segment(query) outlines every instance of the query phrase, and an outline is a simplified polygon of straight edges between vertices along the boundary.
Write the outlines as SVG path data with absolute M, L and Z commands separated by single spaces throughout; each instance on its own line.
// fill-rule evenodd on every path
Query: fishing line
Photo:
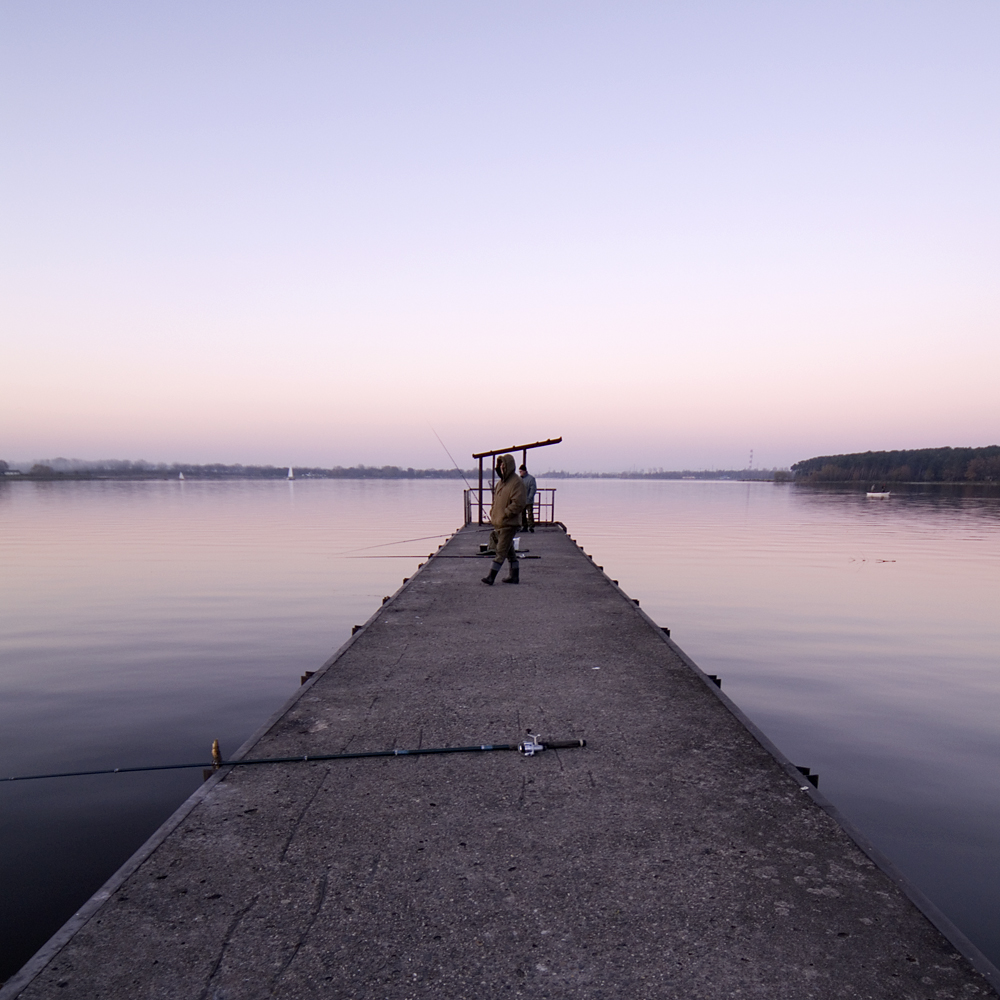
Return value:
M 520 743 L 512 744 L 489 744 L 446 747 L 365 751 L 226 761 L 215 757 L 215 747 L 212 761 L 205 762 L 130 767 L 9 777 L 3 780 L 10 782 L 66 777 L 87 776 L 194 768 L 217 770 L 224 767 L 340 760 L 382 757 L 416 756 L 423 755 L 504 751 L 519 751 L 527 757 L 548 749 L 568 749 L 586 746 L 586 741 L 581 739 L 568 741 L 541 741 L 540 736 L 536 735 Z
M 472 490 L 471 485 L 465 477 L 462 469 L 458 465 L 440 437 L 437 433 L 435 429 L 432 427 L 430 428 L 452 462 L 454 467 L 460 474 L 468 489 Z
M 349 550 L 343 550 L 333 553 L 334 556 L 347 555 L 352 553 L 396 545 L 405 544 L 412 542 L 426 540 L 432 540 L 438 538 L 445 538 L 450 537 L 450 533 L 423 536 L 416 538 L 412 538 L 357 548 Z

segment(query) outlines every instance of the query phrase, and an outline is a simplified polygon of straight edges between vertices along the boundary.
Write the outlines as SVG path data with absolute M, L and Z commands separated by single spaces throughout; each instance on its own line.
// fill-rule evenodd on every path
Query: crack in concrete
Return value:
M 244 918 L 253 908 L 259 900 L 259 892 L 251 900 L 242 910 L 238 912 L 230 924 L 222 940 L 222 944 L 215 962 L 206 980 L 202 991 L 199 995 L 198 1000 L 207 1000 L 212 982 L 221 965 L 228 947 L 237 928 Z
M 308 801 L 300 812 L 288 836 L 279 858 L 279 864 L 283 863 L 288 850 L 293 839 L 306 813 L 312 805 L 322 788 L 327 778 L 331 772 L 329 766 L 325 771 Z
M 276 975 L 268 995 L 273 997 L 288 969 L 308 937 L 324 905 L 328 887 L 328 874 L 324 873 L 320 881 L 314 902 L 305 926 L 299 935 L 290 955 Z
M 281 855 L 278 859 L 278 865 L 282 864 L 303 819 L 309 808 L 315 801 L 327 779 L 330 775 L 330 768 L 327 768 L 320 779 L 308 801 L 303 807 L 299 815 L 288 834 L 288 838 L 285 842 L 285 846 L 281 850 Z

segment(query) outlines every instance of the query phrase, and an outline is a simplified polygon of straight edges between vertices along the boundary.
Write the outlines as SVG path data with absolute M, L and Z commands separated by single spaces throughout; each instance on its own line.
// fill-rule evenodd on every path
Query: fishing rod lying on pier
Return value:
M 224 767 L 356 759 L 364 758 L 503 751 L 518 751 L 527 757 L 548 749 L 569 749 L 587 746 L 584 739 L 565 741 L 541 740 L 540 734 L 529 735 L 529 739 L 516 744 L 481 744 L 483 745 L 350 752 L 255 759 L 223 760 L 217 739 L 212 743 L 212 762 L 158 765 L 8 777 L 4 781 L 23 781 L 50 778 L 84 776 L 193 768 L 217 770 Z

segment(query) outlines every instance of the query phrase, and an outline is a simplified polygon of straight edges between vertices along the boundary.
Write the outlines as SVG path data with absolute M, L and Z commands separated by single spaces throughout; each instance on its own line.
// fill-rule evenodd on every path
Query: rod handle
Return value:
M 540 741 L 546 749 L 564 749 L 582 747 L 586 747 L 586 740 L 580 738 L 579 740 L 561 741 L 552 741 L 544 740 Z

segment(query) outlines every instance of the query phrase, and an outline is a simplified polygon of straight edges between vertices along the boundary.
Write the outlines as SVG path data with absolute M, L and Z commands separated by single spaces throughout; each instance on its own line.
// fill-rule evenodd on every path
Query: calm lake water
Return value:
M 724 689 L 791 759 L 820 773 L 820 789 L 999 965 L 1000 946 L 1000 498 L 963 489 L 923 488 L 878 502 L 852 491 L 759 483 L 574 480 L 540 484 L 557 487 L 557 515 L 584 546 L 705 670 L 722 676 Z M 230 753 L 294 692 L 302 673 L 321 664 L 460 522 L 462 484 L 451 481 L 188 482 L 0 483 L 0 776 L 206 759 L 213 737 Z M 181 771 L 0 784 L 0 982 L 14 972 L 201 782 L 200 771 Z

